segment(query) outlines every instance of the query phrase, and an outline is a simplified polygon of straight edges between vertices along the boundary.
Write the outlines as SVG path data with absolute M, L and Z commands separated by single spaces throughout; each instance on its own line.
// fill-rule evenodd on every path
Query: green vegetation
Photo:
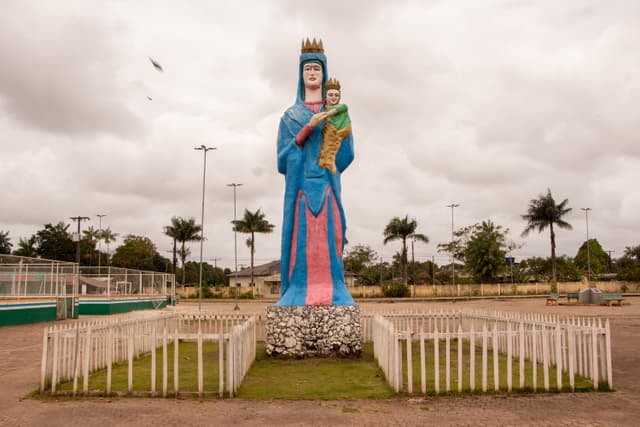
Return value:
M 372 343 L 365 343 L 361 359 L 339 358 L 311 358 L 299 359 L 267 358 L 263 348 L 259 352 L 255 363 L 239 389 L 238 396 L 247 399 L 283 399 L 294 400 L 317 399 L 351 399 L 388 398 L 396 396 L 384 379 L 384 375 L 373 358 Z

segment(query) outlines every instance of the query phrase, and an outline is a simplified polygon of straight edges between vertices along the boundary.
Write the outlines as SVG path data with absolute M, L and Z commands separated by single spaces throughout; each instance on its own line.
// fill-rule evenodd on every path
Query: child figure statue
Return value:
M 341 84 L 334 78 L 329 78 L 325 85 L 326 95 L 326 106 L 325 110 L 328 112 L 326 122 L 323 131 L 323 140 L 319 160 L 319 166 L 328 169 L 335 175 L 336 172 L 335 158 L 343 139 L 351 133 L 351 123 L 349 118 L 347 105 L 339 103 L 341 99 Z

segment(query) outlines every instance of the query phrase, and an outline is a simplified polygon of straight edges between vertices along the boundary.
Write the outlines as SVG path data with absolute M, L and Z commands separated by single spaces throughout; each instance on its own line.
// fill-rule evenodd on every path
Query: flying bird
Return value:
M 162 65 L 152 58 L 150 57 L 148 57 L 153 66 L 159 71 L 162 72 L 164 71 Z
M 151 101 L 154 99 L 150 96 L 147 96 L 147 98 L 150 102 Z

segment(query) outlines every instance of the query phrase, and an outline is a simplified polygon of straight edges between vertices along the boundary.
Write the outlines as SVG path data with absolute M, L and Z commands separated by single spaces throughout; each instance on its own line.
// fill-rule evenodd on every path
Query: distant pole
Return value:
M 432 276 L 432 285 L 435 286 L 435 257 L 436 256 L 432 255 L 432 264 L 431 268 Z
M 454 208 L 458 207 L 461 205 L 452 203 L 446 206 L 451 208 L 451 235 L 452 251 L 451 256 L 452 280 L 452 284 L 455 285 L 455 259 L 453 250 L 454 250 L 453 246 L 454 238 Z M 457 289 L 457 293 L 460 297 L 460 288 L 458 284 Z
M 77 222 L 77 231 L 76 252 L 76 262 L 80 267 L 80 251 L 81 229 L 81 222 L 90 220 L 90 218 L 85 216 L 78 216 L 74 217 L 70 217 L 70 219 Z
M 415 238 L 412 238 L 411 242 L 412 258 L 412 276 L 413 276 L 412 280 L 413 296 L 415 297 L 416 273 L 415 259 L 414 252 L 414 246 Z
M 586 207 L 588 208 L 579 208 L 585 212 L 586 226 L 587 251 L 588 274 L 588 280 L 590 283 L 591 279 L 590 256 L 590 250 L 589 235 L 588 214 L 591 209 L 592 208 Z
M 237 233 L 235 229 L 235 221 L 237 220 L 237 216 L 236 205 L 237 207 L 236 198 L 236 191 L 237 187 L 244 185 L 240 183 L 231 183 L 226 186 L 233 187 L 234 203 L 234 257 L 235 273 L 234 280 L 237 280 L 238 267 L 237 260 Z M 233 285 L 235 289 L 235 301 L 236 299 L 234 310 L 239 310 L 238 299 L 238 290 L 235 282 Z
M 200 253 L 199 283 L 198 311 L 201 311 L 202 289 L 202 276 L 203 254 L 204 228 L 204 218 L 205 196 L 206 168 L 206 162 L 207 152 L 211 150 L 215 150 L 217 147 L 208 147 L 204 145 L 199 146 L 201 147 L 195 147 L 194 150 L 203 151 L 203 171 L 202 194 L 201 223 Z
M 101 248 L 102 232 L 102 228 L 101 224 L 103 216 L 104 217 L 108 215 L 104 214 L 98 214 L 96 215 L 99 219 L 99 225 L 98 246 L 98 275 L 100 275 L 101 267 Z
M 608 254 L 608 272 L 611 273 L 612 273 L 612 253 L 616 251 L 612 250 L 608 250 L 604 252 L 607 252 Z

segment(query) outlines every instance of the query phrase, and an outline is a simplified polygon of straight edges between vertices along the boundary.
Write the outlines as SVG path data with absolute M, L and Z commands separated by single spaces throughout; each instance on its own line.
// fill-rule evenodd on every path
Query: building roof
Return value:
M 280 272 L 280 260 L 276 260 L 262 265 L 254 266 L 253 271 L 253 276 L 269 276 Z M 241 270 L 236 273 L 235 272 L 227 275 L 229 277 L 251 277 L 251 268 L 246 268 Z

